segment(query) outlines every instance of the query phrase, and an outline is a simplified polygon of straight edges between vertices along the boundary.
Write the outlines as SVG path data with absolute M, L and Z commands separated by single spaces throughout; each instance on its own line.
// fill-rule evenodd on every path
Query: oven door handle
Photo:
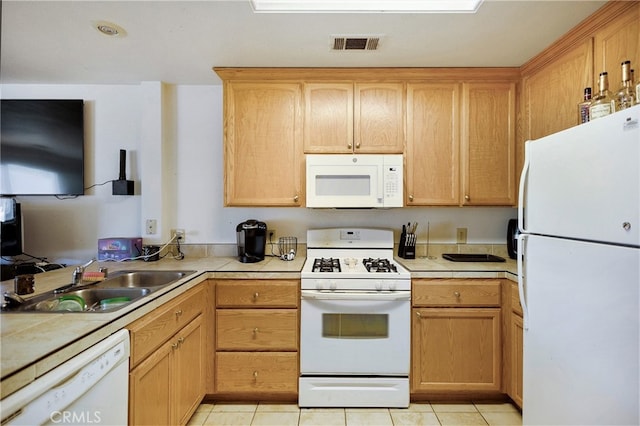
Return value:
M 301 290 L 301 299 L 328 300 L 346 300 L 369 301 L 390 301 L 411 300 L 410 291 L 390 292 L 368 292 L 364 291 L 358 292 L 346 292 L 303 290 Z

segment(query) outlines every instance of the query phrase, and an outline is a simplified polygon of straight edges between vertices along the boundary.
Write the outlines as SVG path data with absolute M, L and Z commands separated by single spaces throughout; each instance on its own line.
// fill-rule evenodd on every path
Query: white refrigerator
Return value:
M 523 401 L 523 425 L 640 425 L 640 358 L 640 105 L 537 140 L 525 144 L 525 162 L 519 188 L 519 219 L 518 264 L 520 300 L 524 310 Z

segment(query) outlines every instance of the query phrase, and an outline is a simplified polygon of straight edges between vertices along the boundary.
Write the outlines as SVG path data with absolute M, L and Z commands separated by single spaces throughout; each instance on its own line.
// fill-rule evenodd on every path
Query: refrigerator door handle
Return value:
M 524 248 L 527 236 L 529 235 L 524 234 L 520 234 L 517 238 L 517 259 L 518 283 L 519 297 L 523 312 L 523 329 L 528 331 L 529 317 L 526 299 L 526 276 L 524 268 Z
M 528 232 L 525 228 L 524 220 L 524 216 L 526 183 L 528 178 L 528 174 L 530 165 L 530 161 L 528 152 L 528 148 L 531 141 L 526 141 L 525 146 L 525 157 L 523 167 L 521 174 L 519 185 L 518 202 L 518 226 L 520 233 Z

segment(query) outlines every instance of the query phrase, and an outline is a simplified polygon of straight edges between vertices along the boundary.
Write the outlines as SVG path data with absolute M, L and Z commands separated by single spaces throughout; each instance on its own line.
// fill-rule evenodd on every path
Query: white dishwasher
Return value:
M 108 337 L 37 379 L 30 384 L 0 401 L 0 414 L 3 425 L 31 425 L 78 424 L 126 425 L 128 418 L 128 408 L 129 334 L 128 330 L 121 330 Z

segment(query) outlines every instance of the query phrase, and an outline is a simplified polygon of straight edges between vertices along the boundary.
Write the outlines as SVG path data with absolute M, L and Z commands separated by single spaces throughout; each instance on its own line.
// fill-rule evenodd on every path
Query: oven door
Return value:
M 410 292 L 327 292 L 303 290 L 301 305 L 300 361 L 301 375 L 376 375 L 407 376 L 409 372 L 410 358 Z

